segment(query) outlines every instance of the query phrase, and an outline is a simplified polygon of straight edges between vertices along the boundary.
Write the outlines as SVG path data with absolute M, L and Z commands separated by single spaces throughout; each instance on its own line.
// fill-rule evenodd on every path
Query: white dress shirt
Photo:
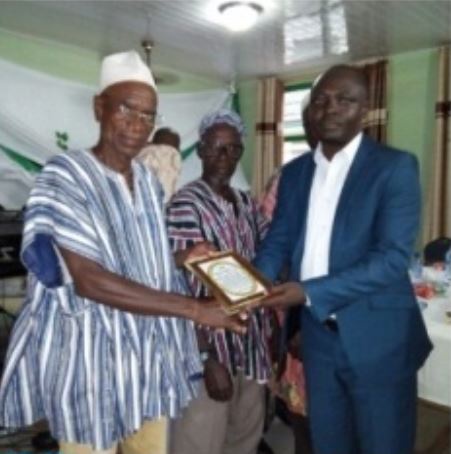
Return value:
M 309 201 L 304 251 L 301 266 L 301 281 L 326 275 L 329 273 L 329 260 L 331 236 L 337 207 L 343 186 L 362 139 L 362 133 L 358 133 L 345 147 L 335 154 L 331 161 L 327 160 L 322 151 L 321 142 L 314 152 L 314 159 L 316 166 L 313 178 Z M 307 294 L 307 305 L 311 304 Z

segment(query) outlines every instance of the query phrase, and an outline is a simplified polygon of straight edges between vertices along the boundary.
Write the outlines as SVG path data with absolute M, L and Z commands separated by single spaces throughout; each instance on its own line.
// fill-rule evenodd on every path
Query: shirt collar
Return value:
M 360 145 L 364 134 L 360 132 L 340 150 L 337 153 L 334 157 L 335 160 L 339 156 L 345 157 L 348 162 L 352 163 Z M 325 157 L 322 151 L 322 146 L 321 142 L 319 142 L 314 152 L 314 160 L 317 165 L 321 164 L 330 163 Z

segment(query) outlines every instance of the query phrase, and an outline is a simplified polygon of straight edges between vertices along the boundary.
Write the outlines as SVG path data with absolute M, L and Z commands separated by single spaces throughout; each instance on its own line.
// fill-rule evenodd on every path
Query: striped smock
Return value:
M 254 258 L 257 245 L 267 228 L 267 222 L 259 212 L 256 203 L 247 192 L 233 189 L 236 201 L 236 212 L 233 205 L 215 193 L 204 180 L 200 179 L 185 186 L 174 195 L 167 207 L 167 219 L 169 239 L 173 250 L 182 250 L 200 241 L 211 241 L 219 251 L 232 250 L 250 261 Z M 270 361 L 268 347 L 268 340 L 270 333 L 269 319 L 266 311 L 261 309 L 252 313 L 246 336 L 219 329 L 210 334 L 210 341 L 214 343 L 219 361 L 228 367 L 232 374 L 236 374 L 237 370 L 242 370 L 246 377 L 263 383 L 270 377 Z M 188 278 L 192 294 L 197 297 L 205 297 L 208 293 L 200 281 L 190 274 Z
M 47 418 L 53 436 L 61 441 L 90 444 L 96 449 L 105 449 L 139 429 L 144 420 L 165 416 L 174 417 L 194 398 L 196 383 L 189 378 L 198 375 L 202 369 L 198 356 L 198 349 L 192 322 L 177 318 L 142 316 L 129 313 L 78 296 L 55 246 L 64 248 L 96 262 L 107 270 L 152 288 L 167 291 L 183 292 L 183 281 L 176 274 L 165 230 L 161 190 L 154 176 L 138 161 L 133 161 L 134 191 L 133 198 L 122 176 L 101 164 L 90 151 L 77 151 L 53 157 L 38 177 L 27 204 L 22 252 L 22 258 L 29 271 L 26 300 L 13 330 L 0 389 L 0 425 L 10 427 L 25 426 L 43 418 Z

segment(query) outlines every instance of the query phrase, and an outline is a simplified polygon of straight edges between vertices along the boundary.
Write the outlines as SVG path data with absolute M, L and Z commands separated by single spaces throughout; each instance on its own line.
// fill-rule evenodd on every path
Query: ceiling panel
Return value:
M 360 59 L 440 45 L 451 40 L 451 2 L 430 0 L 415 1 L 403 0 L 379 1 L 361 0 L 351 1 L 329 0 L 304 1 L 296 0 L 253 0 L 263 4 L 265 10 L 255 28 L 247 33 L 235 34 L 227 31 L 219 24 L 217 8 L 221 0 L 193 0 L 189 1 L 165 0 L 140 2 L 132 1 L 33 1 L 0 1 L 0 27 L 93 50 L 101 56 L 113 51 L 135 48 L 140 50 L 140 41 L 147 36 L 155 41 L 151 64 L 175 69 L 221 80 L 228 80 L 234 77 L 252 77 L 270 74 L 289 74 L 342 61 Z

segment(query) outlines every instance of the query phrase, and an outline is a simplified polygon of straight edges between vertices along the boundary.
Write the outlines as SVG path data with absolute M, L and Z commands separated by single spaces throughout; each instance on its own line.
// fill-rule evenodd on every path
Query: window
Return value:
M 283 115 L 283 134 L 284 140 L 282 154 L 282 164 L 285 164 L 293 159 L 310 150 L 310 148 L 306 140 L 304 128 L 302 122 L 301 112 L 306 96 L 309 96 L 312 84 L 306 83 L 286 87 L 284 92 Z

